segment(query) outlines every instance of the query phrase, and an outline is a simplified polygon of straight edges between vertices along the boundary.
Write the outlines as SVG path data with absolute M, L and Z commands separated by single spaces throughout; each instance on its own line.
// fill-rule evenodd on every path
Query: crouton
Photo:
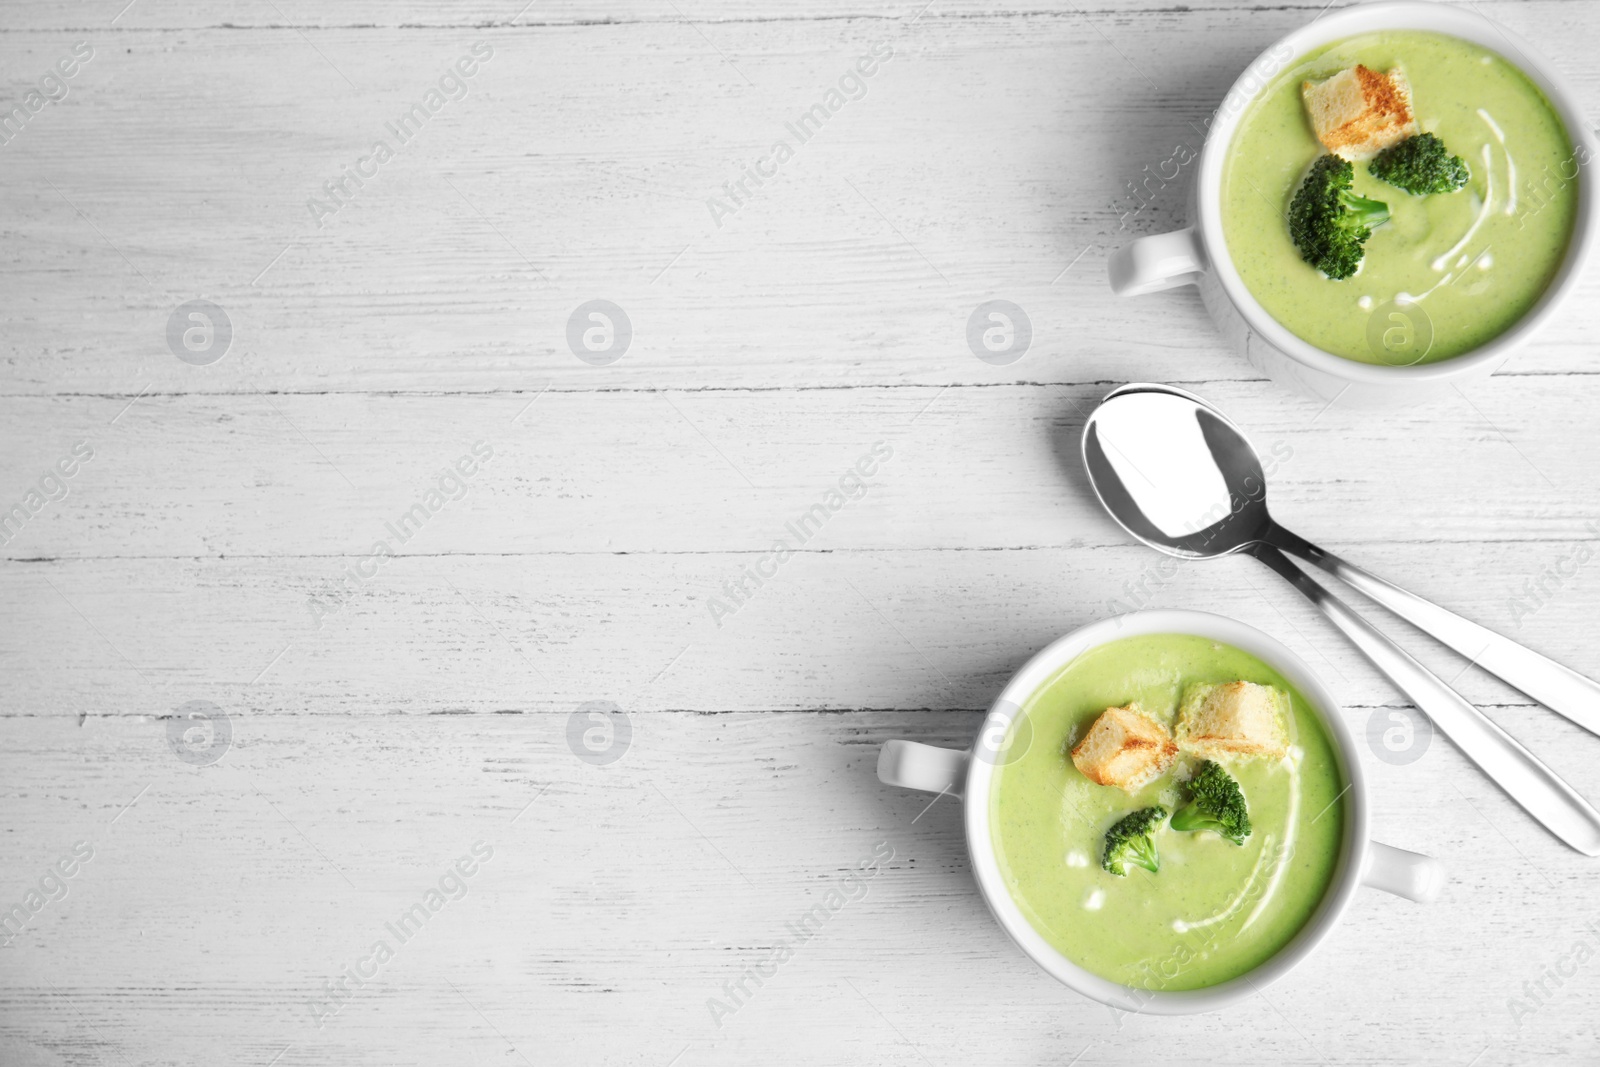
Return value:
M 1364 160 L 1418 132 L 1418 125 L 1412 112 L 1410 86 L 1399 67 L 1382 74 L 1358 64 L 1318 83 L 1307 81 L 1302 84 L 1303 100 L 1317 138 L 1331 152 L 1351 161 Z
M 1244 681 L 1220 684 L 1201 683 L 1187 687 L 1179 710 L 1175 735 L 1179 747 L 1212 759 L 1244 758 L 1260 756 L 1276 759 L 1286 755 L 1288 748 L 1286 722 L 1290 707 L 1289 694 L 1274 688 Z
M 1178 749 L 1166 727 L 1145 714 L 1136 703 L 1121 707 L 1108 708 L 1098 716 L 1082 739 L 1071 751 L 1072 761 L 1079 771 L 1096 784 L 1118 787 L 1132 794 L 1165 772 L 1177 755 Z

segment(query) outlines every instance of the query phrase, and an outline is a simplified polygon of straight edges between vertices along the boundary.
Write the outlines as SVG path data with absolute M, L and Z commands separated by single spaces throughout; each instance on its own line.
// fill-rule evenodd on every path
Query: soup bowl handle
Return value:
M 960 797 L 970 758 L 969 751 L 943 748 L 900 739 L 885 741 L 880 751 L 877 768 L 880 781 L 897 787 Z
M 1445 870 L 1440 862 L 1430 857 L 1390 846 L 1370 840 L 1363 862 L 1361 877 L 1362 884 L 1421 903 L 1431 903 L 1439 897 L 1446 879 Z
M 1207 260 L 1197 232 L 1193 226 L 1168 233 L 1142 237 L 1118 249 L 1109 260 L 1109 276 L 1112 291 L 1120 296 L 1137 296 L 1196 283 L 1207 268 Z

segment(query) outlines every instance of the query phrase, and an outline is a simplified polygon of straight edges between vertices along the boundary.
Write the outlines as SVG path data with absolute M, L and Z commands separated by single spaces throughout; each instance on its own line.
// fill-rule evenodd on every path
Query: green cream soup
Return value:
M 999 867 L 1013 898 L 1036 930 L 1072 962 L 1105 978 L 1136 987 L 1178 991 L 1215 985 L 1251 970 L 1282 948 L 1310 918 L 1327 890 L 1338 862 L 1345 823 L 1345 787 L 1330 739 L 1310 705 L 1284 678 L 1253 655 L 1206 638 L 1167 634 L 1126 638 L 1093 649 L 1067 665 L 1028 700 L 1017 723 L 1026 721 L 1034 734 L 1022 757 L 996 770 L 991 820 Z M 1131 867 L 1124 878 L 1101 869 L 1104 831 L 1127 812 L 1159 803 L 1172 812 L 1186 798 L 1178 776 L 1198 762 L 1182 755 L 1169 772 L 1134 795 L 1089 781 L 1073 765 L 1068 752 L 1102 710 L 1134 701 L 1170 726 L 1186 684 L 1242 680 L 1278 687 L 1292 695 L 1291 754 L 1284 760 L 1233 761 L 1224 765 L 1241 783 L 1254 829 L 1241 847 L 1208 832 L 1157 831 L 1160 872 Z
M 1252 295 L 1287 329 L 1321 349 L 1361 362 L 1407 365 L 1445 360 L 1482 345 L 1514 325 L 1541 296 L 1561 263 L 1574 222 L 1578 192 L 1575 176 L 1586 155 L 1571 139 L 1545 97 L 1515 65 L 1493 52 L 1458 38 L 1434 33 L 1397 30 L 1349 38 L 1302 57 L 1273 81 L 1251 106 L 1234 135 L 1222 177 L 1222 223 L 1230 255 Z M 1364 160 L 1355 162 L 1354 192 L 1389 204 L 1392 221 L 1374 231 L 1357 275 L 1332 282 L 1301 259 L 1289 236 L 1285 212 L 1309 165 L 1326 151 L 1316 139 L 1302 102 L 1301 82 L 1320 80 L 1358 63 L 1382 72 L 1399 66 L 1411 84 L 1413 110 L 1422 131 L 1436 134 L 1472 171 L 1468 185 L 1456 193 L 1419 197 L 1372 177 Z

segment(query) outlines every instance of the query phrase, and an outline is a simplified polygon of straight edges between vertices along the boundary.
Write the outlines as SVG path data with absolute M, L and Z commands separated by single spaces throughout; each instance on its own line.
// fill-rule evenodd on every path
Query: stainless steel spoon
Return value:
M 1088 419 L 1083 436 L 1083 460 L 1097 495 L 1112 517 L 1139 541 L 1168 554 L 1196 560 L 1245 551 L 1261 560 L 1301 591 L 1479 767 L 1555 835 L 1585 855 L 1600 856 L 1600 813 L 1541 761 L 1425 667 L 1299 569 L 1280 550 L 1291 552 L 1328 571 L 1548 706 L 1590 730 L 1600 733 L 1600 686 L 1545 657 L 1347 563 L 1278 525 L 1266 510 L 1263 465 L 1242 430 L 1200 398 L 1170 386 L 1136 384 L 1109 393 Z

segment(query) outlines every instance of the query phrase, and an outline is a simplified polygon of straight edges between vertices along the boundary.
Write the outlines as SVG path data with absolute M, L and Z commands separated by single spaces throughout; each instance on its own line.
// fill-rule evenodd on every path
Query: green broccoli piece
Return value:
M 1406 139 L 1379 153 L 1370 163 L 1368 169 L 1374 177 L 1418 196 L 1455 192 L 1465 186 L 1470 177 L 1470 170 L 1461 157 L 1450 155 L 1442 141 L 1432 133 L 1423 133 Z
M 1253 832 L 1244 795 L 1237 781 L 1215 762 L 1206 761 L 1189 783 L 1191 794 L 1190 802 L 1173 815 L 1170 824 L 1174 830 L 1187 831 L 1212 830 L 1238 846 Z
M 1372 229 L 1389 220 L 1389 209 L 1385 203 L 1354 194 L 1351 190 L 1354 174 L 1353 164 L 1337 156 L 1325 154 L 1313 165 L 1291 202 L 1288 219 L 1291 238 L 1304 259 L 1332 280 L 1347 279 L 1356 272 L 1364 255 L 1363 243 L 1371 236 Z
M 1113 875 L 1126 876 L 1128 864 L 1133 864 L 1154 872 L 1159 871 L 1159 860 L 1153 836 L 1168 815 L 1165 807 L 1153 806 L 1133 812 L 1123 817 L 1106 832 L 1102 867 Z

